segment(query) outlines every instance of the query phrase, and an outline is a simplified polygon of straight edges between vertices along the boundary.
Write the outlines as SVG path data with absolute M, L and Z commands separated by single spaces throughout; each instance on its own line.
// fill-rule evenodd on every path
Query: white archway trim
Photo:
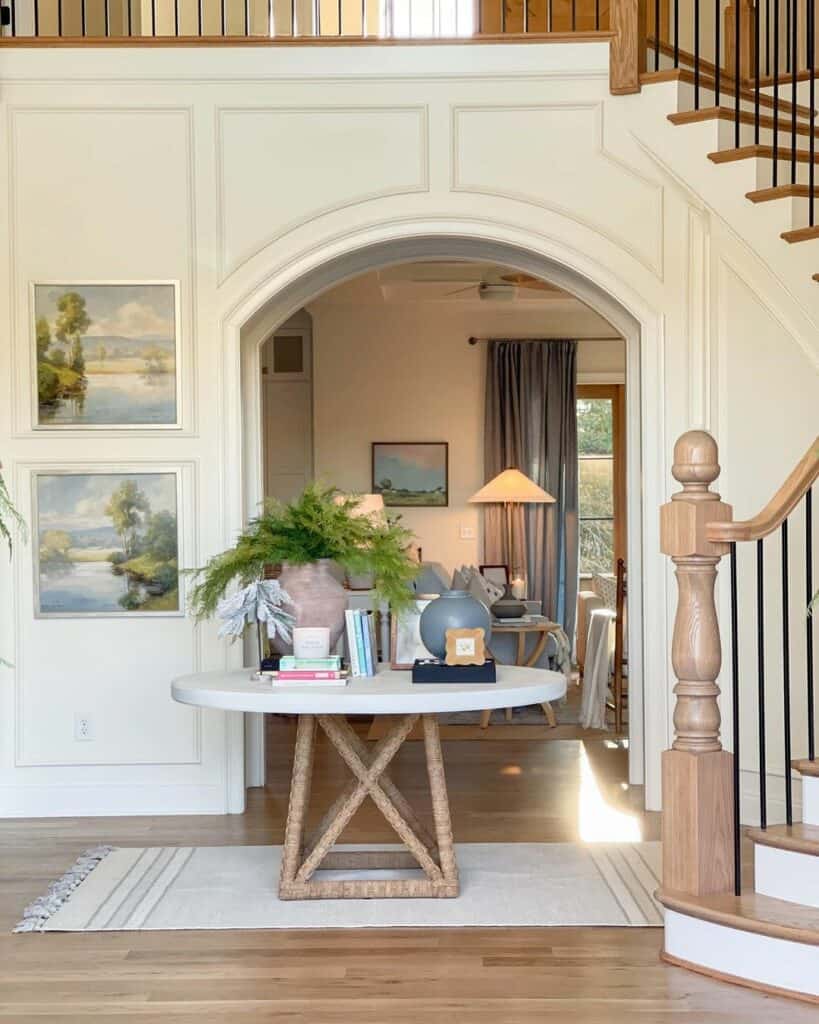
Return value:
M 646 784 L 646 805 L 651 809 L 660 809 L 660 753 L 668 743 L 667 646 L 668 615 L 665 568 L 660 557 L 656 510 L 664 499 L 663 318 L 609 268 L 558 241 L 520 227 L 491 221 L 442 219 L 392 220 L 314 244 L 274 266 L 263 280 L 251 282 L 223 320 L 223 350 L 221 415 L 223 427 L 223 517 L 225 544 L 229 544 L 262 496 L 258 346 L 269 331 L 324 291 L 367 271 L 412 260 L 457 259 L 498 262 L 556 283 L 605 317 L 627 339 L 628 456 L 627 489 L 631 611 L 629 645 L 633 688 L 630 719 L 630 782 Z M 226 773 L 229 784 L 229 811 L 244 810 L 245 763 L 243 733 L 235 726 L 229 730 Z M 659 686 L 634 685 L 651 679 L 663 681 Z

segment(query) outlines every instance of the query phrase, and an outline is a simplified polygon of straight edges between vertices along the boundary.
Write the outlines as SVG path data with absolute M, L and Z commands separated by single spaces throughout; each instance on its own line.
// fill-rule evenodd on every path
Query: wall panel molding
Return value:
M 269 246 L 294 231 L 332 213 L 380 199 L 430 191 L 429 148 L 429 113 L 427 105 L 407 105 L 269 106 L 221 107 L 216 109 L 215 154 L 217 169 L 217 222 L 219 261 L 218 275 L 220 284 Z M 305 203 L 301 214 L 293 216 L 289 210 L 299 197 L 287 196 L 287 213 L 279 218 L 268 217 L 269 223 L 277 225 L 271 230 L 260 229 L 256 238 L 239 243 L 235 255 L 231 250 L 229 239 L 229 198 L 226 186 L 226 155 L 232 148 L 226 137 L 229 122 L 241 118 L 301 118 L 318 117 L 347 119 L 350 130 L 358 118 L 382 117 L 403 118 L 410 114 L 415 120 L 415 138 L 407 152 L 417 163 L 416 174 L 379 186 L 357 190 L 352 184 L 347 194 L 325 203 L 318 197 Z M 282 144 L 281 156 L 286 161 L 295 163 L 302 155 L 293 139 Z M 263 220 L 265 192 L 261 192 L 256 198 L 255 216 Z M 275 178 L 275 154 L 271 153 L 271 193 L 282 185 Z M 327 166 L 331 178 L 345 175 L 344 166 Z M 247 202 L 248 183 L 236 183 L 235 190 Z M 369 125 L 359 142 L 359 149 L 367 144 L 371 129 Z M 357 173 L 355 166 L 347 168 L 348 173 Z

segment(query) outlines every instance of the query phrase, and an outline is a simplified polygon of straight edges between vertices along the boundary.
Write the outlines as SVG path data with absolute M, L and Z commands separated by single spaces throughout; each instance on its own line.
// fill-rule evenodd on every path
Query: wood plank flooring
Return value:
M 287 794 L 292 726 L 283 720 L 269 720 L 269 785 L 250 792 L 247 813 L 241 816 L 27 820 L 0 821 L 0 1021 L 52 1021 L 68 1024 L 140 1021 L 167 1024 L 257 1021 L 315 1024 L 521 1024 L 574 1021 L 584 1024 L 649 1024 L 688 1021 L 698 1024 L 815 1021 L 817 1009 L 729 986 L 659 962 L 660 931 L 655 929 L 490 929 L 269 932 L 182 932 L 8 935 L 24 904 L 40 893 L 85 848 L 103 841 L 121 845 L 259 844 L 280 842 Z M 638 821 L 646 839 L 658 836 L 658 817 L 634 810 L 640 794 L 623 788 L 625 753 L 597 739 L 587 741 L 449 743 L 445 751 L 456 838 L 461 841 L 569 841 L 589 826 L 581 801 L 592 799 Z M 393 778 L 412 800 L 424 807 L 420 744 L 406 744 L 394 765 Z M 334 753 L 325 744 L 320 748 L 313 810 L 316 820 L 344 780 Z M 393 840 L 377 813 L 365 808 L 352 822 L 349 841 Z M 624 818 L 600 815 L 616 831 Z

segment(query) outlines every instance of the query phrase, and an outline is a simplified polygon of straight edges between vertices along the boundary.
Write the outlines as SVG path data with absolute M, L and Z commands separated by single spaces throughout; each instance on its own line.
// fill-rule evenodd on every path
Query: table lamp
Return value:
M 514 558 L 514 546 L 513 523 L 515 506 L 522 504 L 539 503 L 553 503 L 556 499 L 516 468 L 508 468 L 496 476 L 468 499 L 470 503 L 491 503 L 504 505 L 506 514 L 507 551 L 510 564 Z M 508 581 L 504 600 L 513 599 L 513 591 Z M 515 576 L 512 564 L 509 568 Z

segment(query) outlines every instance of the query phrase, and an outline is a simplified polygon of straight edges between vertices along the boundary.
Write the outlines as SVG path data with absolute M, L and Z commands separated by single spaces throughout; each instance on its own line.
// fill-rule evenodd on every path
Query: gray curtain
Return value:
M 485 475 L 487 481 L 508 467 L 519 469 L 555 498 L 555 503 L 517 506 L 514 527 L 516 551 L 507 551 L 506 512 L 502 506 L 486 505 L 485 530 L 485 557 L 487 562 L 503 563 L 526 570 L 529 598 L 542 601 L 543 614 L 562 625 L 570 639 L 574 635 L 578 574 L 578 505 L 576 399 L 576 340 L 533 340 L 529 341 L 493 341 L 488 344 L 485 414 Z

